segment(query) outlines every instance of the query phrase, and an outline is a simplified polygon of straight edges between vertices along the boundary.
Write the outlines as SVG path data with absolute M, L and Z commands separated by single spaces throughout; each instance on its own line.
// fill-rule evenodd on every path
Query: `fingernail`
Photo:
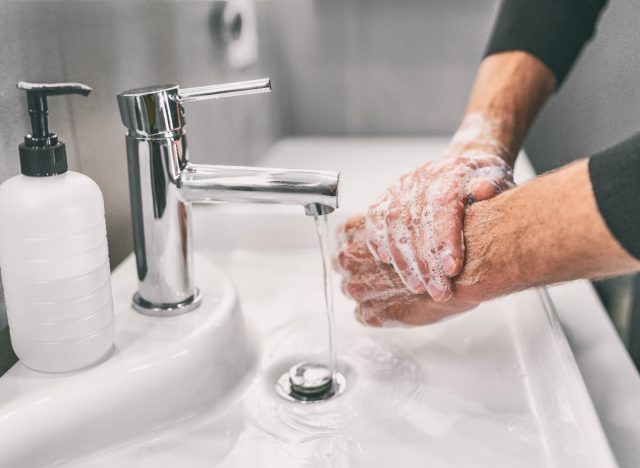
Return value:
M 444 271 L 449 276 L 456 274 L 457 270 L 457 262 L 455 258 L 450 254 L 446 252 L 441 259 Z
M 451 290 L 447 290 L 443 289 L 442 291 L 441 289 L 438 295 L 433 297 L 434 301 L 437 302 L 445 302 L 447 301 L 452 297 L 453 293 Z
M 428 291 L 433 300 L 437 302 L 444 302 L 448 300 L 452 295 L 452 291 L 447 289 L 446 287 L 435 284 L 431 281 L 428 286 Z

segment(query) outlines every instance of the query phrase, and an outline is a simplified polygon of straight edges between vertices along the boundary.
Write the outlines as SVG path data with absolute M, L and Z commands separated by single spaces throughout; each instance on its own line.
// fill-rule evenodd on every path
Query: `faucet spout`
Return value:
M 305 207 L 307 214 L 312 215 L 309 206 L 320 205 L 323 214 L 335 210 L 338 206 L 339 173 L 334 171 L 320 171 L 288 169 L 188 164 L 179 179 L 178 184 L 183 198 L 190 202 L 211 202 L 252 203 L 298 205 Z

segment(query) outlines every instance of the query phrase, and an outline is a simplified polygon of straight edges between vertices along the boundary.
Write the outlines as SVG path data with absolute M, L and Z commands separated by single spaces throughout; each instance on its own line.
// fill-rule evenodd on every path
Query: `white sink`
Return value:
M 326 329 L 321 286 L 320 263 L 313 226 L 300 209 L 268 206 L 218 206 L 195 209 L 196 279 L 206 298 L 199 310 L 178 317 L 154 318 L 134 313 L 128 305 L 136 284 L 132 257 L 112 274 L 117 318 L 117 338 L 115 352 L 101 364 L 81 373 L 53 376 L 31 371 L 18 364 L 0 379 L 0 466 L 165 467 L 261 467 L 514 466 L 525 467 L 560 466 L 601 467 L 616 466 L 554 311 L 545 305 L 536 291 L 529 291 L 483 305 L 465 316 L 428 327 L 409 330 L 373 330 L 362 327 L 352 317 L 353 304 L 340 295 L 336 301 L 341 367 L 348 381 L 345 393 L 331 401 L 306 406 L 282 400 L 274 391 L 275 380 L 292 364 L 303 359 L 323 360 L 326 354 Z M 283 142 L 264 157 L 263 165 L 342 170 L 342 208 L 331 217 L 335 222 L 362 209 L 396 175 L 426 159 L 438 157 L 445 140 L 304 140 Z M 532 174 L 523 157 L 519 170 L 521 178 Z M 231 282 L 212 263 L 224 270 L 238 287 L 241 308 Z

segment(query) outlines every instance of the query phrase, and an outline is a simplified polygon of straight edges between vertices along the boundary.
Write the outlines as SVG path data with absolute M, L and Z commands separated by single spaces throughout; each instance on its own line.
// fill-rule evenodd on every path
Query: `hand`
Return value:
M 471 205 L 464 215 L 464 233 L 467 251 L 463 270 L 454 280 L 453 294 L 447 302 L 436 302 L 425 293 L 415 294 L 406 289 L 392 267 L 376 260 L 371 254 L 366 244 L 365 216 L 354 217 L 339 229 L 339 246 L 334 259 L 334 266 L 343 275 L 342 292 L 358 301 L 357 316 L 363 323 L 376 326 L 418 325 L 431 323 L 472 308 L 480 302 L 531 287 L 583 278 L 598 278 L 640 271 L 640 261 L 628 253 L 614 237 L 602 218 L 593 193 L 587 160 L 581 160 L 486 201 Z
M 452 140 L 444 160 L 427 163 L 404 175 L 388 189 L 381 199 L 369 208 L 366 215 L 366 232 L 367 244 L 373 256 L 382 262 L 392 265 L 406 289 L 416 294 L 428 292 L 435 302 L 447 301 L 453 295 L 451 278 L 459 274 L 463 266 L 465 249 L 462 228 L 462 223 L 466 207 L 469 203 L 488 199 L 513 186 L 512 170 L 502 157 L 508 156 L 508 150 L 493 138 L 500 126 L 478 114 L 469 114 Z
M 406 326 L 424 325 L 436 322 L 451 315 L 457 314 L 473 307 L 484 299 L 475 294 L 473 287 L 469 290 L 463 286 L 457 287 L 454 296 L 448 302 L 436 302 L 427 294 L 416 294 L 406 289 L 391 265 L 380 262 L 373 257 L 366 244 L 365 221 L 364 216 L 349 219 L 338 231 L 339 249 L 334 257 L 333 266 L 342 276 L 342 292 L 359 303 L 355 312 L 357 320 L 364 324 L 377 327 Z

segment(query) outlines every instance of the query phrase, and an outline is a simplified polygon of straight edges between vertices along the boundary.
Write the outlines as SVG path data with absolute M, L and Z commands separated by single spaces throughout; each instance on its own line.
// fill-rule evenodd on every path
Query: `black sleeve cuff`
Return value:
M 640 259 L 640 132 L 627 140 L 617 145 L 591 157 L 589 161 L 589 171 L 593 190 L 599 210 L 610 231 L 623 247 L 635 258 Z
M 592 37 L 597 19 L 607 0 L 503 0 L 485 56 L 510 50 L 522 50 L 530 53 L 538 58 L 549 67 L 556 77 L 559 88 L 586 42 Z

